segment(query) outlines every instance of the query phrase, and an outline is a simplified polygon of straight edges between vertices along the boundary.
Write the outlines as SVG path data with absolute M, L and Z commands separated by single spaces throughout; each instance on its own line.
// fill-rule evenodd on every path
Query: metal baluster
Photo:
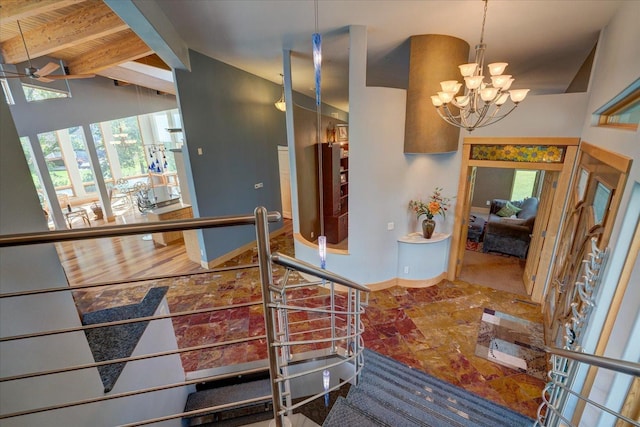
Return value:
M 282 406 L 280 395 L 280 387 L 276 380 L 279 374 L 278 363 L 278 356 L 276 348 L 273 344 L 276 338 L 274 312 L 271 308 L 272 301 L 270 288 L 273 281 L 273 276 L 272 272 L 267 217 L 266 219 L 267 210 L 263 207 L 257 207 L 254 212 L 255 217 L 257 248 L 261 282 L 262 286 L 264 316 L 265 320 L 267 343 L 267 349 L 272 395 L 275 427 L 282 427 L 283 423 L 283 419 L 279 414 L 281 410 Z

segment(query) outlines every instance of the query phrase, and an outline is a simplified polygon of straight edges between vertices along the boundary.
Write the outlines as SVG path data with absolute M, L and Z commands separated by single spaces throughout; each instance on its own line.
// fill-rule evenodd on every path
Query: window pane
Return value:
M 27 101 L 30 102 L 40 101 L 42 100 L 60 98 L 67 98 L 69 94 L 64 92 L 26 84 L 23 83 L 22 85 L 25 96 Z
M 522 200 L 529 197 L 532 197 L 535 186 L 538 171 L 532 170 L 516 170 L 514 176 L 511 198 L 511 200 Z
M 104 139 L 101 128 L 99 124 L 91 124 L 90 127 L 92 136 L 98 157 L 100 165 L 100 169 L 103 177 L 106 182 L 113 180 L 113 175 L 110 162 L 107 151 L 104 144 Z
M 73 127 L 68 129 L 69 139 L 75 155 L 75 160 L 80 173 L 82 183 L 94 183 L 94 177 L 84 139 L 84 133 L 82 127 Z
M 46 164 L 54 186 L 58 193 L 63 192 L 70 195 L 74 195 L 69 176 L 66 166 L 66 162 L 59 145 L 59 141 L 55 132 L 48 132 L 38 135 L 40 145 L 41 145 Z

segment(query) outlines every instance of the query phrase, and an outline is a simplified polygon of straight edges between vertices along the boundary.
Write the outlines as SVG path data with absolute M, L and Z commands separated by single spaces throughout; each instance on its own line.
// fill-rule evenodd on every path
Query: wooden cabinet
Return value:
M 178 203 L 150 210 L 147 213 L 147 217 L 150 222 L 155 222 L 168 220 L 187 219 L 193 217 L 192 209 L 190 205 Z M 179 231 L 169 231 L 171 232 L 155 233 L 153 235 L 153 241 L 156 243 L 164 246 L 182 239 L 183 237 L 183 232 Z
M 348 232 L 348 206 L 349 184 L 349 168 L 348 143 L 334 143 L 330 146 L 326 143 L 322 143 L 322 150 L 323 213 L 325 229 L 325 233 L 328 243 L 336 244 L 347 238 Z

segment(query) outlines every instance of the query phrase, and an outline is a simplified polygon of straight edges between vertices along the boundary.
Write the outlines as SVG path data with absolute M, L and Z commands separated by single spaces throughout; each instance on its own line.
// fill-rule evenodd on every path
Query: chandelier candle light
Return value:
M 503 62 L 487 64 L 491 82 L 485 82 L 483 72 L 486 46 L 483 42 L 488 0 L 485 1 L 480 43 L 475 46 L 476 55 L 475 62 L 458 66 L 464 79 L 465 91 L 464 95 L 458 95 L 463 84 L 455 80 L 444 81 L 440 82 L 441 88 L 437 95 L 431 96 L 432 102 L 440 116 L 449 124 L 465 129 L 470 132 L 477 128 L 488 126 L 502 119 L 512 112 L 527 95 L 529 89 L 508 90 L 514 81 L 511 75 L 503 74 L 508 64 Z M 502 111 L 503 106 L 510 98 L 513 104 L 506 112 Z M 458 114 L 451 110 L 451 105 L 459 110 Z

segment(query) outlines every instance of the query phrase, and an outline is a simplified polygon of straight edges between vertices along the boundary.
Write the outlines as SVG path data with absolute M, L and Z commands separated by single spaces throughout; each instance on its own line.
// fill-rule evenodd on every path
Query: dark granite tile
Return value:
M 99 362 L 129 357 L 132 353 L 145 330 L 149 321 L 140 322 L 94 328 L 85 331 L 86 336 L 95 361 Z M 84 325 L 92 325 L 122 320 L 129 320 L 153 315 L 167 291 L 168 287 L 161 287 L 151 289 L 140 303 L 118 307 L 114 307 L 84 314 L 82 321 Z M 125 362 L 121 362 L 97 367 L 103 383 L 105 393 L 111 391 L 125 366 Z

